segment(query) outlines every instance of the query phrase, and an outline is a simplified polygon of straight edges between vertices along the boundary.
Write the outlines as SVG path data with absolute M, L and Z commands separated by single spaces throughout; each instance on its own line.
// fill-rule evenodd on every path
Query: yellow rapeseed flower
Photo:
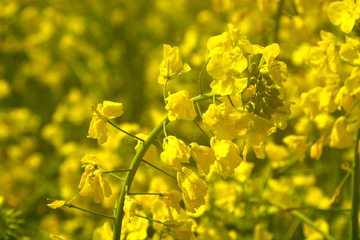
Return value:
M 199 173 L 207 175 L 209 173 L 210 169 L 210 164 L 211 166 L 214 162 L 214 156 L 210 147 L 198 145 L 196 142 L 194 142 L 190 144 L 191 150 L 191 154 L 197 165 Z
M 220 139 L 229 140 L 236 138 L 242 138 L 246 134 L 248 125 L 254 115 L 244 110 L 239 110 L 233 107 L 229 104 L 225 102 L 218 105 L 210 104 L 207 111 L 202 115 L 203 120 L 206 130 L 212 130 L 215 135 Z
M 101 144 L 105 143 L 107 140 L 107 131 L 106 122 L 110 119 L 118 117 L 122 115 L 123 113 L 123 107 L 122 103 L 118 103 L 109 101 L 104 101 L 103 104 L 99 103 L 96 108 L 92 108 L 93 113 L 92 114 L 92 121 L 91 121 L 87 137 L 89 138 L 98 139 L 98 143 Z
M 193 235 L 192 230 L 191 232 L 191 227 L 193 223 L 189 221 L 179 221 L 173 220 L 171 221 L 167 221 L 164 223 L 164 227 L 170 228 L 174 230 L 176 234 L 176 237 L 180 240 L 190 240 Z
M 307 136 L 288 135 L 287 137 L 283 138 L 283 142 L 288 146 L 291 151 L 296 153 L 298 157 L 301 162 L 304 160 L 306 156 L 305 152 L 308 147 L 309 147 L 310 143 L 307 143 Z
M 65 211 L 64 208 L 62 208 L 66 203 L 66 201 L 64 200 L 56 200 L 51 203 L 46 205 L 49 207 L 53 209 L 55 209 L 59 208 L 63 211 Z
M 353 27 L 355 24 L 356 20 L 358 20 L 360 16 L 360 4 L 352 0 L 345 0 L 343 1 L 336 1 L 329 4 L 327 11 L 328 16 L 331 22 L 335 25 L 341 25 L 341 29 L 343 32 L 348 34 L 352 31 Z
M 316 158 L 314 159 L 319 160 L 321 158 L 323 150 L 323 145 L 325 141 L 325 139 L 326 138 L 322 137 L 312 145 L 310 149 L 310 154 L 311 158 Z
M 282 87 L 282 82 L 286 81 L 288 77 L 287 66 L 284 62 L 276 60 L 275 59 L 279 54 L 280 53 L 280 49 L 278 44 L 275 43 L 268 46 L 263 49 L 263 57 L 266 62 L 265 66 L 263 67 L 267 68 L 267 72 L 268 71 L 271 78 L 278 86 Z
M 78 193 L 83 196 L 87 196 L 91 195 L 94 197 L 94 201 L 95 203 L 99 203 L 103 202 L 105 196 L 106 197 L 110 197 L 112 193 L 111 187 L 107 181 L 107 180 L 103 179 L 103 170 L 99 169 L 97 169 L 86 176 L 86 180 L 85 181 L 80 183 L 79 188 L 82 190 Z
M 183 64 L 179 54 L 179 48 L 177 47 L 172 48 L 171 46 L 165 44 L 163 45 L 164 53 L 164 59 L 160 65 L 159 67 L 160 71 L 160 73 L 158 77 L 158 82 L 161 84 L 165 84 L 166 80 L 167 79 L 171 80 L 175 78 L 179 75 L 183 73 L 185 73 L 191 70 L 190 66 L 187 63 Z
M 229 140 L 220 140 L 215 137 L 213 137 L 210 141 L 211 147 L 213 151 L 215 158 L 214 168 L 217 172 L 219 174 L 225 179 L 229 176 L 233 174 L 236 167 L 238 167 L 242 161 L 242 159 L 240 156 L 240 151 L 238 146 L 231 141 Z
M 172 94 L 166 98 L 167 104 L 165 108 L 168 112 L 168 117 L 170 121 L 174 121 L 178 119 L 180 119 L 192 121 L 196 116 L 197 115 L 194 106 L 193 102 L 188 98 L 189 96 L 188 92 L 184 90 L 182 90 L 174 94 Z
M 131 220 L 131 218 L 135 216 L 135 212 L 137 205 L 140 205 L 140 203 L 135 199 L 128 196 L 125 196 L 125 200 L 123 209 L 127 217 L 128 216 L 129 224 Z
M 166 191 L 162 192 L 161 200 L 162 198 L 165 204 L 166 204 L 167 208 L 171 208 L 170 207 L 176 210 L 179 215 L 181 210 L 180 203 L 181 199 L 182 201 L 182 193 L 178 191 L 174 190 L 169 190 L 171 191 Z M 172 216 L 170 210 L 168 209 L 169 211 L 170 219 L 172 219 Z
M 346 147 L 351 147 L 353 143 L 353 138 L 351 134 L 347 131 L 347 122 L 346 117 L 342 116 L 335 121 L 333 128 L 331 132 L 331 136 L 330 147 L 335 147 L 341 149 L 348 148 Z
M 183 199 L 187 210 L 192 213 L 196 213 L 196 211 L 200 206 L 205 204 L 205 197 L 207 193 L 207 189 L 208 189 L 207 185 L 202 179 L 189 169 L 185 167 L 183 167 L 181 172 L 177 172 L 177 178 L 178 184 L 180 188 L 182 191 Z
M 163 143 L 163 151 L 160 156 L 162 161 L 174 169 L 179 172 L 181 172 L 181 162 L 184 163 L 189 163 L 190 154 L 190 150 L 185 144 L 182 140 L 178 139 L 174 136 L 169 136 L 166 138 L 164 138 Z

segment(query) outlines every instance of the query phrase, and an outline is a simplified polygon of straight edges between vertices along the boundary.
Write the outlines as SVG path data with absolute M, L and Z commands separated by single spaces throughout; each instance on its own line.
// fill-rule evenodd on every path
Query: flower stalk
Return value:
M 359 184 L 358 186 L 360 179 L 360 171 L 359 166 L 360 168 L 359 147 L 360 133 L 360 129 L 358 129 L 356 142 L 355 144 L 354 159 L 352 177 L 352 190 L 351 188 L 352 200 L 351 221 L 351 239 L 353 240 L 357 240 L 358 238 L 358 231 L 359 221 L 358 217 L 359 205 Z

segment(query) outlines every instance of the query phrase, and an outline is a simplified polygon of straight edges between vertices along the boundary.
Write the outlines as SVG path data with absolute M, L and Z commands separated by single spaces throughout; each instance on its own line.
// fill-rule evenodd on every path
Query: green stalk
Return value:
M 122 169 L 118 170 L 106 171 L 102 171 L 105 173 L 111 173 L 124 172 L 131 171 L 131 169 Z
M 205 136 L 210 140 L 210 138 L 205 132 L 199 125 L 195 120 L 195 118 L 193 121 L 194 123 Z
M 96 215 L 107 218 L 114 219 L 114 217 L 107 215 L 96 212 L 95 212 L 85 209 L 82 208 L 72 204 L 73 203 L 68 203 L 63 206 L 68 206 L 70 208 L 75 208 L 82 211 L 90 213 Z
M 332 240 L 336 240 L 336 239 L 327 233 L 322 230 L 309 218 L 298 210 L 291 210 L 290 213 L 297 218 L 302 221 L 309 225 L 311 227 L 322 235 L 325 239 Z M 273 201 L 269 201 L 270 204 L 278 207 L 282 209 L 287 209 L 287 206 L 282 203 Z
M 146 192 L 142 193 L 128 193 L 128 195 L 157 195 L 162 197 L 164 195 L 161 193 L 149 193 Z
M 164 171 L 152 164 L 143 159 L 142 161 L 147 164 L 161 172 L 176 180 L 177 182 L 177 178 Z
M 144 142 L 144 140 L 132 134 L 131 134 L 120 128 L 114 124 L 109 120 L 108 121 L 109 125 L 110 124 L 118 130 L 119 130 L 128 135 L 134 138 L 143 142 Z
M 211 58 L 211 57 L 207 59 L 200 73 L 199 78 L 199 89 L 200 95 L 204 95 L 202 93 L 201 80 L 203 72 L 209 62 Z
M 162 224 L 163 224 L 165 223 L 157 220 L 156 220 L 143 216 L 136 214 L 135 215 L 135 216 L 146 219 L 150 221 L 155 222 Z
M 125 196 L 127 194 L 127 190 L 130 190 L 133 181 L 137 170 L 147 150 L 163 129 L 163 125 L 169 124 L 169 120 L 166 116 L 153 130 L 143 144 L 141 144 L 132 162 L 130 167 L 131 171 L 127 175 L 120 194 L 115 215 L 115 220 L 114 229 L 113 240 L 119 240 L 121 236 L 122 222 L 124 215 L 124 211 L 123 211 Z
M 106 173 L 113 177 L 119 179 L 120 181 L 124 181 L 126 180 L 116 175 L 111 173 Z
M 284 0 L 280 0 L 279 4 L 278 2 L 278 7 L 277 12 L 275 16 L 275 21 L 274 38 L 274 42 L 275 44 L 278 40 L 278 35 L 280 23 L 281 13 L 282 15 L 282 9 L 285 1 Z
M 168 117 L 165 117 L 153 130 L 143 144 L 141 144 L 129 168 L 132 171 L 129 171 L 125 179 L 118 201 L 116 207 L 115 212 L 114 229 L 113 240 L 119 240 L 121 236 L 122 225 L 122 221 L 124 216 L 124 212 L 123 210 L 125 197 L 130 189 L 135 176 L 137 170 L 140 164 L 143 160 L 142 159 L 148 149 L 151 145 L 157 138 L 157 137 L 161 132 L 165 126 L 169 123 Z M 206 94 L 201 96 L 197 96 L 191 99 L 194 103 L 209 99 L 217 95 L 213 93 L 209 93 L 211 94 Z
M 163 92 L 163 96 L 165 104 L 166 105 L 167 105 L 166 96 L 166 90 L 167 84 L 169 80 L 169 78 L 167 78 L 165 84 L 164 85 Z
M 351 232 L 352 240 L 358 240 L 358 231 L 359 221 L 358 217 L 359 205 L 359 189 L 360 173 L 359 169 L 360 165 L 359 155 L 358 151 L 358 147 L 360 135 L 360 129 L 358 129 L 356 143 L 355 141 L 354 161 L 353 165 L 352 182 L 352 187 L 351 192 L 352 200 L 351 221 Z

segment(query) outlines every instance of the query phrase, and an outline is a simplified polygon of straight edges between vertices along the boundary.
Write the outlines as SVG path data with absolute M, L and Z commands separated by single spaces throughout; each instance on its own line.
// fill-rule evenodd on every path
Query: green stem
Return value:
M 107 215 L 95 212 L 88 210 L 82 208 L 72 204 L 73 203 L 68 203 L 63 206 L 68 206 L 70 208 L 75 208 L 80 210 L 86 212 L 96 215 L 101 216 L 107 218 L 114 219 L 114 217 Z
M 167 105 L 167 101 L 165 100 L 166 98 L 166 89 L 169 78 L 166 78 L 166 79 L 163 90 L 163 96 L 165 104 L 166 105 Z
M 210 140 L 210 138 L 205 132 L 194 119 L 193 121 L 194 123 L 206 137 Z
M 122 181 L 124 181 L 126 180 L 116 175 L 111 173 L 106 173 L 113 177 L 118 179 Z
M 230 95 L 227 95 L 227 96 L 229 100 L 229 101 L 234 108 L 236 108 L 233 103 L 231 99 Z
M 156 195 L 163 196 L 163 194 L 161 193 L 149 193 L 143 192 L 145 193 L 128 193 L 128 195 Z
M 153 130 L 143 144 L 141 144 L 132 162 L 130 167 L 131 171 L 127 175 L 122 188 L 117 204 L 115 211 L 115 218 L 114 229 L 113 240 L 119 240 L 121 236 L 122 222 L 124 215 L 123 206 L 124 208 L 125 195 L 130 189 L 135 176 L 137 170 L 140 164 L 143 160 L 142 160 L 146 152 L 151 145 L 157 138 L 157 137 L 161 132 L 165 126 L 169 123 L 168 117 L 165 117 Z M 194 102 L 198 102 L 206 100 L 217 95 L 213 93 L 209 93 L 211 94 L 206 94 L 202 96 L 196 96 L 190 100 Z M 173 178 L 171 175 L 167 174 Z
M 130 189 L 137 170 L 147 150 L 151 145 L 153 141 L 157 138 L 158 135 L 162 130 L 163 125 L 165 125 L 170 122 L 166 116 L 153 130 L 148 137 L 144 143 L 139 148 L 131 164 L 130 169 L 133 169 L 127 175 L 119 197 L 117 208 L 115 214 L 114 232 L 113 236 L 113 240 L 120 240 L 121 234 L 122 224 L 122 220 L 124 216 L 124 212 L 123 210 L 126 191 Z
M 360 129 L 358 129 L 356 142 L 355 143 L 354 159 L 353 168 L 354 169 L 352 175 L 352 186 L 351 190 L 352 200 L 351 222 L 351 232 L 352 240 L 358 240 L 358 231 L 359 221 L 358 217 L 359 205 L 359 184 L 358 186 L 360 179 L 360 162 L 358 150 L 360 134 Z
M 130 136 L 134 138 L 143 142 L 144 142 L 146 141 L 136 136 L 125 131 L 114 124 L 109 120 L 108 121 L 109 125 L 110 124 L 117 129 Z
M 200 117 L 202 117 L 202 113 L 198 102 L 196 102 L 197 108 L 199 112 Z
M 150 221 L 155 222 L 162 224 L 163 224 L 165 223 L 157 220 L 156 220 L 143 216 L 136 214 L 135 215 L 135 216 L 146 219 Z
M 274 38 L 274 42 L 275 44 L 278 40 L 278 35 L 280 23 L 280 20 L 282 9 L 283 6 L 285 1 L 284 0 L 280 0 L 279 4 L 278 2 L 278 7 L 277 12 L 275 16 L 275 21 Z
M 200 95 L 203 95 L 202 91 L 201 82 L 203 72 L 209 62 L 211 58 L 211 57 L 207 59 L 200 73 L 199 78 L 199 89 Z
M 200 96 L 201 95 L 191 98 L 190 100 L 194 102 L 195 103 L 203 101 L 209 99 L 213 98 L 215 95 L 215 97 L 219 97 L 221 95 L 217 95 L 214 93 L 207 93 L 209 94 L 204 94 Z
M 102 171 L 105 173 L 109 173 L 124 172 L 131 171 L 131 169 L 120 169 L 120 170 L 106 171 Z
M 332 240 L 336 240 L 336 239 L 321 229 L 309 218 L 298 210 L 291 210 L 290 213 L 297 218 L 302 221 L 309 225 L 311 227 L 322 235 L 325 239 Z M 269 201 L 270 204 L 278 207 L 282 209 L 287 209 L 287 206 L 282 203 L 273 201 Z
M 177 180 L 177 178 L 162 170 L 154 165 L 150 163 L 145 160 L 142 160 L 143 162 L 147 164 L 161 172 L 176 180 Z
M 163 132 L 165 136 L 165 138 L 168 138 L 166 128 L 166 124 L 164 121 L 163 126 Z
M 345 176 L 342 180 L 340 184 L 338 185 L 337 189 L 341 189 L 341 188 L 348 178 L 353 171 L 355 169 L 353 168 L 349 170 L 348 170 L 346 175 Z

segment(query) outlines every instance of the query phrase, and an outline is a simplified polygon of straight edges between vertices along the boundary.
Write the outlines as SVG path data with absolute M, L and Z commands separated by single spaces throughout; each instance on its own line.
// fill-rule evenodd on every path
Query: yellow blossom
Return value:
M 215 50 L 216 52 L 221 53 L 229 51 L 232 49 L 231 40 L 231 34 L 227 33 L 229 32 L 225 32 L 220 35 L 210 37 L 207 42 L 207 47 L 210 52 Z
M 66 201 L 64 200 L 56 200 L 51 203 L 46 205 L 49 207 L 53 209 L 55 209 L 59 208 L 63 211 L 66 211 L 62 208 L 66 203 Z
M 276 131 L 276 128 L 272 122 L 264 118 L 254 115 L 254 116 L 251 122 L 249 122 L 246 135 L 244 137 L 246 141 L 246 145 L 244 149 L 244 150 L 250 147 L 252 147 L 255 153 L 257 158 L 262 159 L 265 157 L 265 149 L 264 147 L 266 138 L 271 134 Z M 244 154 L 244 158 L 246 158 L 246 154 Z
M 203 120 L 206 130 L 212 130 L 215 135 L 220 139 L 229 140 L 236 138 L 242 138 L 247 132 L 248 124 L 252 119 L 254 114 L 248 112 L 244 110 L 239 110 L 233 107 L 229 104 L 225 102 L 218 105 L 210 104 L 207 111 L 202 115 Z
M 281 61 L 275 60 L 275 58 L 279 55 L 280 51 L 279 45 L 275 43 L 268 46 L 263 49 L 263 56 L 266 62 L 265 66 L 267 69 L 271 78 L 278 86 L 282 87 L 282 82 L 286 81 L 288 77 L 287 67 L 285 63 Z
M 283 130 L 287 128 L 287 120 L 290 116 L 292 112 L 291 112 L 290 108 L 293 103 L 289 102 L 286 102 L 283 106 L 276 108 L 278 109 L 282 111 L 283 112 L 275 112 L 275 113 L 271 115 L 271 121 L 275 124 L 273 125 L 280 129 Z
M 352 64 L 356 65 L 360 65 L 359 50 L 360 52 L 360 42 L 357 40 L 346 36 L 346 43 L 341 46 L 339 54 L 342 59 Z
M 189 221 L 177 221 L 173 220 L 171 221 L 167 221 L 164 223 L 164 227 L 173 229 L 174 230 L 176 234 L 176 238 L 177 238 L 180 240 L 190 240 L 193 235 L 192 230 L 191 232 L 191 227 L 193 223 Z
M 311 226 L 305 223 L 302 224 L 303 231 L 305 238 L 305 240 L 315 240 L 324 239 L 323 235 L 316 230 Z M 329 234 L 329 225 L 326 220 L 322 219 L 318 219 L 314 221 L 315 225 L 316 226 L 324 232 L 324 233 Z
M 319 160 L 321 157 L 323 149 L 323 146 L 325 139 L 326 138 L 322 137 L 312 145 L 310 149 L 310 154 L 311 158 L 316 158 L 314 159 Z
M 238 155 L 240 155 L 240 151 L 238 146 L 231 141 L 229 140 L 220 140 L 215 137 L 213 137 L 210 141 L 211 147 L 213 151 L 215 158 L 214 169 L 225 179 L 229 176 L 233 174 L 234 174 L 234 169 L 239 166 L 240 162 L 241 164 L 242 158 Z
M 309 91 L 301 94 L 301 103 L 300 103 L 304 111 L 309 117 L 311 120 L 315 118 L 318 113 L 322 112 L 327 112 L 331 113 L 335 111 L 336 111 L 337 107 L 335 103 L 335 92 L 328 91 L 328 89 L 324 87 L 315 87 Z
M 337 104 L 339 110 L 340 110 L 344 109 L 346 112 L 351 113 L 352 111 L 353 97 L 354 96 L 349 94 L 349 88 L 345 86 L 342 86 L 337 93 L 335 98 L 334 103 Z M 351 81 L 346 81 L 346 83 L 349 83 Z
M 79 193 L 80 195 L 85 196 L 91 195 L 94 197 L 94 201 L 95 203 L 99 203 L 103 202 L 105 196 L 106 197 L 110 197 L 112 193 L 109 183 L 105 180 L 103 178 L 102 173 L 103 175 L 103 170 L 99 169 L 97 169 L 86 176 L 86 180 L 85 181 L 80 183 L 79 187 L 81 190 Z
M 235 172 L 234 176 L 239 182 L 243 183 L 247 181 L 249 179 L 253 169 L 255 165 L 254 163 L 246 161 L 244 161 L 235 169 Z
M 214 80 L 210 85 L 211 89 L 212 87 L 212 92 L 223 96 L 230 95 L 234 95 L 238 93 L 241 93 L 247 86 L 247 78 L 241 78 L 236 75 L 232 74 L 228 72 L 225 72 L 214 79 Z
M 235 47 L 235 48 L 228 51 L 223 52 L 221 48 L 216 48 L 209 53 L 208 57 L 212 57 L 211 58 L 207 65 L 207 70 L 210 75 L 214 77 L 220 76 L 227 72 L 234 74 L 239 74 L 243 72 L 247 68 L 248 64 L 247 60 L 243 53 L 239 47 Z
M 170 207 L 176 210 L 179 215 L 181 210 L 180 203 L 181 199 L 182 201 L 182 193 L 175 190 L 169 190 L 171 191 L 162 192 L 161 200 L 162 198 L 168 209 Z M 172 218 L 171 212 L 169 209 L 169 214 Z
M 191 70 L 190 66 L 187 63 L 183 64 L 179 54 L 179 48 L 177 47 L 172 48 L 171 46 L 165 44 L 163 45 L 164 53 L 164 59 L 162 62 L 159 67 L 160 71 L 160 73 L 158 77 L 158 82 L 161 84 L 165 84 L 166 80 L 167 79 L 171 80 L 175 78 L 179 75 L 183 73 L 185 73 Z
M 113 238 L 113 231 L 109 222 L 105 222 L 102 227 L 97 228 L 94 230 L 92 239 L 95 240 L 112 240 Z
M 335 147 L 341 149 L 343 149 L 352 146 L 353 142 L 353 138 L 351 134 L 347 131 L 347 121 L 345 117 L 341 116 L 335 121 L 334 126 L 331 132 L 331 136 L 330 147 Z
M 330 132 L 335 121 L 335 117 L 327 113 L 320 113 L 322 114 L 318 114 L 314 119 L 315 124 L 317 129 L 325 133 Z
M 243 53 L 246 53 L 254 55 L 257 54 L 262 53 L 263 47 L 262 47 L 258 45 L 252 45 L 247 38 L 242 32 L 239 28 L 234 28 L 233 24 L 230 23 L 229 25 L 228 23 L 229 33 L 230 34 L 232 43 L 234 43 L 241 49 Z
M 98 143 L 101 144 L 105 143 L 107 140 L 107 131 L 106 122 L 110 119 L 118 117 L 122 115 L 123 113 L 123 108 L 122 103 L 118 103 L 109 101 L 103 101 L 103 104 L 99 103 L 96 108 L 92 108 L 93 113 L 92 114 L 92 120 L 90 123 L 90 125 L 87 137 L 89 138 L 98 139 Z
M 358 20 L 360 16 L 360 4 L 357 3 L 352 0 L 346 0 L 342 1 L 336 1 L 329 4 L 327 11 L 328 16 L 331 21 L 334 25 L 341 25 L 341 30 L 345 33 L 350 33 L 352 30 L 356 20 Z
M 135 199 L 128 196 L 125 196 L 125 200 L 123 209 L 125 213 L 128 218 L 130 224 L 131 218 L 135 216 L 135 212 L 137 205 L 140 205 L 140 203 Z
M 158 155 L 156 146 L 152 144 L 150 146 L 143 157 L 144 160 L 153 164 L 156 162 L 157 158 Z M 142 133 L 138 134 L 135 136 L 141 139 L 146 140 L 148 137 L 149 136 Z M 143 142 L 137 139 L 137 144 L 135 147 L 136 153 Z
M 325 196 L 323 192 L 319 187 L 315 186 L 311 186 L 307 188 L 307 192 L 305 196 L 304 197 L 304 203 L 309 206 L 312 206 L 317 207 L 321 209 L 327 209 L 331 207 L 331 198 L 327 196 Z
M 168 112 L 168 117 L 170 121 L 174 121 L 178 119 L 182 119 L 191 121 L 195 118 L 197 114 L 196 114 L 193 102 L 189 99 L 188 98 L 188 92 L 184 90 L 182 90 L 174 94 L 172 94 L 166 98 L 167 104 L 165 108 Z
M 287 137 L 283 138 L 283 142 L 288 146 L 290 150 L 296 153 L 300 161 L 302 162 L 305 158 L 306 157 L 305 152 L 309 145 L 309 143 L 307 143 L 307 137 L 305 136 L 288 135 Z
M 177 173 L 177 178 L 178 184 L 180 188 L 182 191 L 183 199 L 187 210 L 192 213 L 196 213 L 196 211 L 200 206 L 205 204 L 205 199 L 204 197 L 206 196 L 208 187 L 207 187 L 206 183 L 193 172 L 189 169 L 183 166 L 182 171 Z
M 150 224 L 149 225 L 149 220 L 138 217 L 131 220 L 131 223 L 127 221 L 123 221 L 122 228 L 122 234 L 121 239 L 132 240 L 146 239 L 148 235 L 147 230 Z M 146 215 L 143 211 L 139 210 L 140 211 L 137 211 L 139 215 L 146 216 Z M 156 224 L 155 224 L 153 225 L 158 225 Z
M 191 150 L 191 154 L 196 163 L 200 174 L 204 174 L 206 175 L 209 173 L 210 169 L 210 165 L 214 163 L 214 157 L 212 153 L 212 149 L 210 147 L 198 145 L 196 142 L 194 142 L 190 144 Z
M 266 155 L 267 155 L 270 161 L 272 168 L 274 168 L 274 169 L 288 165 L 290 162 L 291 154 L 287 148 L 283 145 L 278 145 L 271 141 L 269 141 L 265 146 Z
M 352 95 L 358 99 L 360 99 L 360 68 L 355 66 L 351 72 L 350 78 L 349 76 L 345 81 L 344 85 L 345 87 L 345 91 L 347 95 Z M 349 98 L 349 96 L 346 97 Z M 349 105 L 351 104 L 349 103 L 348 103 Z M 350 101 L 349 99 L 348 101 Z M 351 112 L 351 109 L 350 110 Z
M 84 185 L 89 174 L 91 174 L 97 169 L 97 165 L 99 160 L 96 156 L 90 154 L 86 154 L 81 160 L 81 167 L 84 167 L 85 169 L 84 173 L 82 174 L 81 179 L 79 185 L 80 190 Z
M 307 60 L 308 64 L 313 67 L 316 73 L 320 78 L 330 71 L 334 73 L 338 72 L 340 64 L 340 59 L 339 52 L 337 49 L 337 38 L 331 32 L 321 31 L 320 33 L 322 41 L 317 42 L 319 46 L 315 46 L 310 48 Z
M 189 163 L 190 154 L 190 150 L 189 149 L 182 140 L 178 139 L 174 136 L 169 136 L 166 138 L 164 138 L 163 143 L 163 151 L 160 156 L 162 161 L 174 169 L 179 172 L 181 172 L 181 162 L 184 163 Z

